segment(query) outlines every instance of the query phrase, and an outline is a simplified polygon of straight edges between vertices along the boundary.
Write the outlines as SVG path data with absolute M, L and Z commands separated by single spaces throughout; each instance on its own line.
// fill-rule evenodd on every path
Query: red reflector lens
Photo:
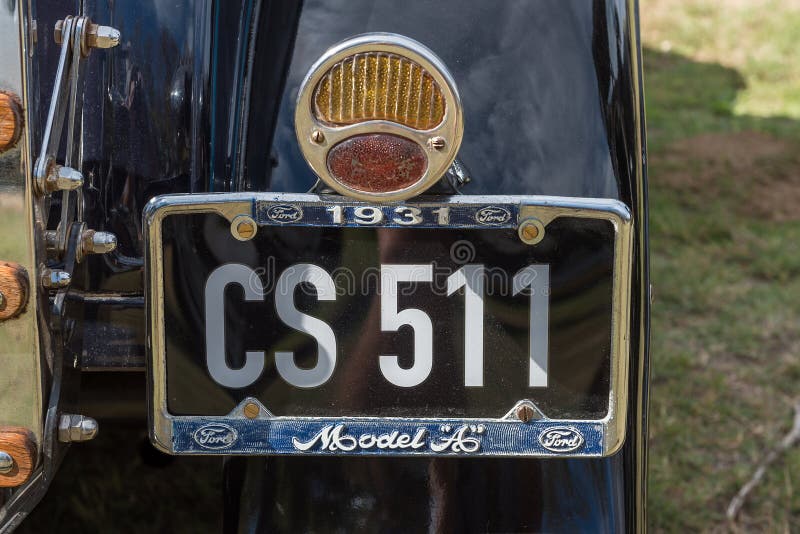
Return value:
M 327 156 L 328 170 L 335 179 L 344 185 L 357 190 L 374 193 L 394 192 L 407 188 L 419 181 L 425 173 L 428 162 L 425 152 L 418 144 L 402 137 L 386 134 L 370 134 L 351 137 L 332 147 Z

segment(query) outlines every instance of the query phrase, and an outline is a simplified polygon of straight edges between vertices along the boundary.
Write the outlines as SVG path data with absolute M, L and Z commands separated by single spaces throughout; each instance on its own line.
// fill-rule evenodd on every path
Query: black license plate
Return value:
M 151 409 L 151 437 L 166 452 L 193 454 L 411 454 L 564 456 L 602 456 L 614 452 L 624 440 L 631 238 L 628 210 L 617 201 L 539 197 L 451 197 L 443 201 L 422 200 L 378 206 L 335 197 L 268 193 L 159 197 L 147 209 Z

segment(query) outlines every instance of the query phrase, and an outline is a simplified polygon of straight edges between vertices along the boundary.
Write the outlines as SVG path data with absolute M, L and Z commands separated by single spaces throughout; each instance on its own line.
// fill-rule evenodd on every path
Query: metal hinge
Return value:
M 49 196 L 61 191 L 61 212 L 57 228 L 45 232 L 45 242 L 49 258 L 56 260 L 69 255 L 80 261 L 88 254 L 106 253 L 116 249 L 117 240 L 114 234 L 87 229 L 83 219 L 83 190 L 84 177 L 80 171 L 80 133 L 82 117 L 84 71 L 85 61 L 93 48 L 112 48 L 120 42 L 120 32 L 114 28 L 95 24 L 86 16 L 68 16 L 56 23 L 54 33 L 55 42 L 61 45 L 59 61 L 45 127 L 42 146 L 33 169 L 33 182 L 35 194 L 44 202 L 40 211 L 44 227 L 48 228 L 49 208 Z M 64 272 L 62 276 L 49 270 L 39 278 L 46 289 L 62 288 L 69 283 L 71 272 Z M 65 118 L 67 128 L 64 164 L 59 164 L 55 161 L 59 152 Z M 80 239 L 69 240 L 76 226 Z M 69 246 L 77 247 L 72 254 L 67 254 Z M 60 280 L 55 285 L 51 280 Z

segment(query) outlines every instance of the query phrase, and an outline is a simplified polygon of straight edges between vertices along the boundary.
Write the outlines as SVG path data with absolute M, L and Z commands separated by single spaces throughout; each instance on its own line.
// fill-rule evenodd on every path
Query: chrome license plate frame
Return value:
M 423 197 L 404 202 L 379 204 L 357 201 L 343 197 L 282 193 L 227 193 L 195 195 L 166 195 L 153 199 L 145 209 L 146 262 L 145 267 L 148 340 L 148 390 L 150 439 L 157 448 L 171 454 L 204 455 L 277 455 L 462 456 L 578 457 L 604 457 L 617 452 L 624 442 L 628 392 L 630 301 L 633 238 L 631 213 L 625 205 L 617 200 L 538 196 L 481 196 Z M 246 217 L 262 226 L 333 226 L 336 206 L 341 206 L 344 214 L 335 223 L 340 226 L 359 226 L 366 223 L 346 214 L 357 208 L 368 207 L 385 215 L 371 225 L 379 227 L 407 227 L 407 218 L 391 216 L 411 208 L 428 215 L 445 206 L 451 215 L 445 220 L 422 216 L 420 228 L 518 228 L 521 222 L 536 218 L 545 227 L 560 217 L 593 218 L 611 222 L 615 231 L 613 267 L 611 350 L 608 411 L 604 418 L 585 420 L 548 418 L 529 400 L 519 399 L 506 415 L 498 418 L 318 417 L 273 416 L 259 400 L 248 396 L 225 416 L 175 415 L 168 410 L 165 342 L 162 222 L 168 217 L 179 214 L 217 213 L 231 222 L 238 217 Z M 528 421 L 520 420 L 520 414 L 529 414 Z

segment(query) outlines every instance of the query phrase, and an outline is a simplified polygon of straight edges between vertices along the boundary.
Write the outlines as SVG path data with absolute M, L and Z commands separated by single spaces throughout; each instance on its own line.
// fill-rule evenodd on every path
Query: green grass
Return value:
M 655 532 L 731 531 L 724 514 L 729 501 L 792 422 L 792 402 L 800 396 L 800 203 L 798 175 L 800 166 L 800 58 L 796 47 L 800 34 L 800 6 L 795 2 L 757 1 L 645 0 L 642 4 L 646 100 L 650 155 L 652 270 L 656 299 L 653 311 L 652 379 L 649 519 Z M 745 531 L 787 532 L 800 530 L 800 497 L 794 487 L 800 479 L 800 449 L 794 448 L 769 470 L 766 477 L 749 498 L 735 526 Z
M 800 119 L 800 56 L 797 52 L 797 44 L 800 39 L 800 4 L 795 0 L 641 0 L 641 13 L 644 43 L 653 49 L 670 52 L 702 63 L 721 65 L 737 71 L 746 89 L 738 93 L 730 108 L 736 115 L 763 117 L 785 116 Z M 700 83 L 704 80 L 693 80 Z

